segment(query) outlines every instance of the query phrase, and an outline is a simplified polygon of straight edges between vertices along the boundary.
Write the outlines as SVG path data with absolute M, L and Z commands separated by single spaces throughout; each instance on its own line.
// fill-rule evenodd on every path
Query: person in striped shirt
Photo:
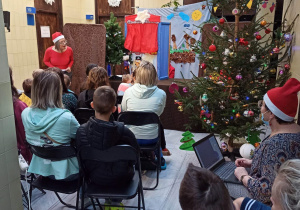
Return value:
M 282 164 L 277 173 L 272 189 L 271 197 L 272 207 L 266 205 L 260 202 L 253 199 L 247 197 L 245 198 L 239 198 L 234 201 L 234 205 L 236 210 L 272 210 L 300 210 L 300 159 L 293 159 L 289 160 Z

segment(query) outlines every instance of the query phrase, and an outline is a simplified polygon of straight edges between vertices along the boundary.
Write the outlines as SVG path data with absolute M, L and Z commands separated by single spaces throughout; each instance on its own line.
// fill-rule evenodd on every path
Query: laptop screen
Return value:
M 207 169 L 211 169 L 214 166 L 220 161 L 223 160 L 223 156 L 221 152 L 218 144 L 216 139 L 214 135 L 210 135 L 210 136 L 208 139 L 206 136 L 204 140 L 200 140 L 199 142 L 195 143 L 194 149 L 196 153 L 202 167 Z

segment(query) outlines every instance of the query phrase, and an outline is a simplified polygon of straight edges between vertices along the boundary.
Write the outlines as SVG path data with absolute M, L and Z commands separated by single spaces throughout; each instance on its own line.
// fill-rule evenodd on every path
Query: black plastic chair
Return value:
M 84 108 L 79 108 L 75 110 L 74 115 L 77 120 L 78 121 L 80 125 L 85 123 L 91 118 L 89 117 L 95 116 L 95 111 L 94 109 Z
M 47 177 L 40 176 L 36 179 L 33 179 L 33 174 L 31 175 L 30 192 L 30 201 L 32 196 L 32 188 L 35 187 L 35 188 L 48 190 L 54 192 L 62 204 L 70 208 L 77 208 L 79 199 L 79 190 L 81 186 L 81 178 L 79 177 L 75 180 L 69 181 L 61 180 L 57 180 L 51 179 Z M 73 157 L 77 157 L 76 151 L 73 146 L 67 146 L 61 145 L 63 146 L 49 147 L 42 147 L 38 146 L 30 145 L 30 148 L 33 154 L 41 158 L 46 159 L 53 161 L 58 161 L 68 159 Z M 61 198 L 58 193 L 71 194 L 77 192 L 76 206 L 71 205 L 64 202 Z
M 158 126 L 158 139 L 157 143 L 151 145 L 141 146 L 140 145 L 140 150 L 146 152 L 157 151 L 158 155 L 156 165 L 157 177 L 156 181 L 156 185 L 153 187 L 145 187 L 142 189 L 147 190 L 153 190 L 158 186 L 159 180 L 159 174 L 161 170 L 161 155 L 160 151 L 161 143 L 160 119 L 159 119 L 158 115 L 152 112 L 140 112 L 128 111 L 126 112 L 122 112 L 119 114 L 118 121 L 122 122 L 126 125 L 143 126 L 143 125 L 152 124 L 157 124 Z
M 145 209 L 145 205 L 142 184 L 141 172 L 140 163 L 139 153 L 132 147 L 128 145 L 118 145 L 110 148 L 106 150 L 101 150 L 88 146 L 84 146 L 79 149 L 78 156 L 79 163 L 83 174 L 83 181 L 82 194 L 82 202 L 85 195 L 91 199 L 94 209 L 96 209 L 96 207 L 93 199 L 96 199 L 98 206 L 103 210 L 103 209 L 98 199 L 104 198 L 115 199 L 133 199 L 138 193 L 138 206 L 123 206 L 129 208 L 136 208 L 141 209 L 141 200 L 142 202 L 142 209 Z M 136 170 L 132 181 L 125 183 L 122 185 L 114 187 L 108 186 L 101 186 L 93 184 L 86 169 L 86 165 L 83 162 L 87 160 L 96 161 L 104 163 L 112 163 L 122 161 L 129 161 L 136 166 Z M 83 201 L 81 208 L 83 208 L 84 204 Z M 87 182 L 87 180 L 91 180 L 91 182 Z
M 78 108 L 77 110 L 76 108 L 74 115 L 77 120 L 79 123 L 81 125 L 87 122 L 91 118 L 89 117 L 94 117 L 95 115 L 95 111 L 94 109 L 82 108 Z M 114 115 L 113 113 L 110 117 L 110 121 L 115 121 L 116 117 L 115 119 Z M 117 112 L 118 111 L 114 112 L 117 113 Z
M 117 96 L 117 104 L 121 104 L 122 102 L 123 96 Z

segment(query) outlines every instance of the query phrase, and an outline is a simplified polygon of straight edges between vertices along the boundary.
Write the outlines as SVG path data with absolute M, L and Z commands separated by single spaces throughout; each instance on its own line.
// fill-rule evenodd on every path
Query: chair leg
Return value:
M 81 201 L 81 205 L 80 209 L 83 210 L 84 208 L 84 183 L 83 183 L 82 187 L 81 190 L 82 188 Z
M 143 210 L 147 209 L 145 207 L 145 205 L 144 197 L 143 190 L 142 183 L 140 183 L 140 190 L 142 202 Z
M 32 178 L 33 177 L 31 181 L 34 181 L 32 180 L 37 179 L 36 175 L 32 174 Z M 35 188 L 38 189 L 40 191 L 44 194 L 46 194 L 46 193 L 43 189 Z
M 55 192 L 56 195 L 61 203 L 66 206 L 70 208 L 75 208 L 76 210 L 76 207 L 72 205 L 65 203 L 61 198 L 57 192 Z
M 27 194 L 22 184 L 22 182 L 20 182 L 21 184 L 21 189 L 25 199 L 26 200 L 27 208 L 29 210 L 29 199 Z M 31 206 L 30 205 L 30 210 L 32 210 Z M 28 184 L 27 182 L 26 184 Z
M 99 201 L 99 199 L 96 199 L 97 203 L 99 206 L 101 210 L 103 210 L 103 209 Z
M 153 190 L 158 186 L 159 180 L 159 174 L 161 170 L 161 155 L 160 150 L 159 148 L 158 155 L 158 159 L 156 167 L 157 175 L 156 180 L 156 184 L 155 186 L 150 188 L 151 187 L 145 187 L 142 189 L 147 190 Z
M 79 206 L 79 196 L 80 192 L 79 194 L 80 190 L 80 187 L 77 191 L 76 202 L 76 210 L 80 209 L 79 208 L 78 204 Z
M 33 177 L 33 173 L 31 176 L 30 188 L 29 193 L 29 200 L 31 204 L 32 198 L 32 187 Z
M 138 191 L 138 209 L 140 210 L 141 199 L 140 192 L 141 194 L 140 184 L 139 182 Z
M 95 207 L 94 199 L 91 198 L 92 206 L 93 204 L 93 209 L 96 210 L 96 205 Z

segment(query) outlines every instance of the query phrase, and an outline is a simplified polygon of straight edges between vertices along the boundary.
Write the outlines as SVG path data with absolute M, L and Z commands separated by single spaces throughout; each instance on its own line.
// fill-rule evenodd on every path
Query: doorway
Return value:
M 45 1 L 38 0 L 34 0 L 34 5 L 36 9 L 36 22 L 37 42 L 38 48 L 39 64 L 39 68 L 44 69 L 49 68 L 44 64 L 43 60 L 45 52 L 47 48 L 53 45 L 53 43 L 51 35 L 56 32 L 62 32 L 63 28 L 62 9 L 62 0 L 57 0 L 51 5 L 45 3 Z M 43 27 L 50 33 L 41 33 L 41 27 Z

